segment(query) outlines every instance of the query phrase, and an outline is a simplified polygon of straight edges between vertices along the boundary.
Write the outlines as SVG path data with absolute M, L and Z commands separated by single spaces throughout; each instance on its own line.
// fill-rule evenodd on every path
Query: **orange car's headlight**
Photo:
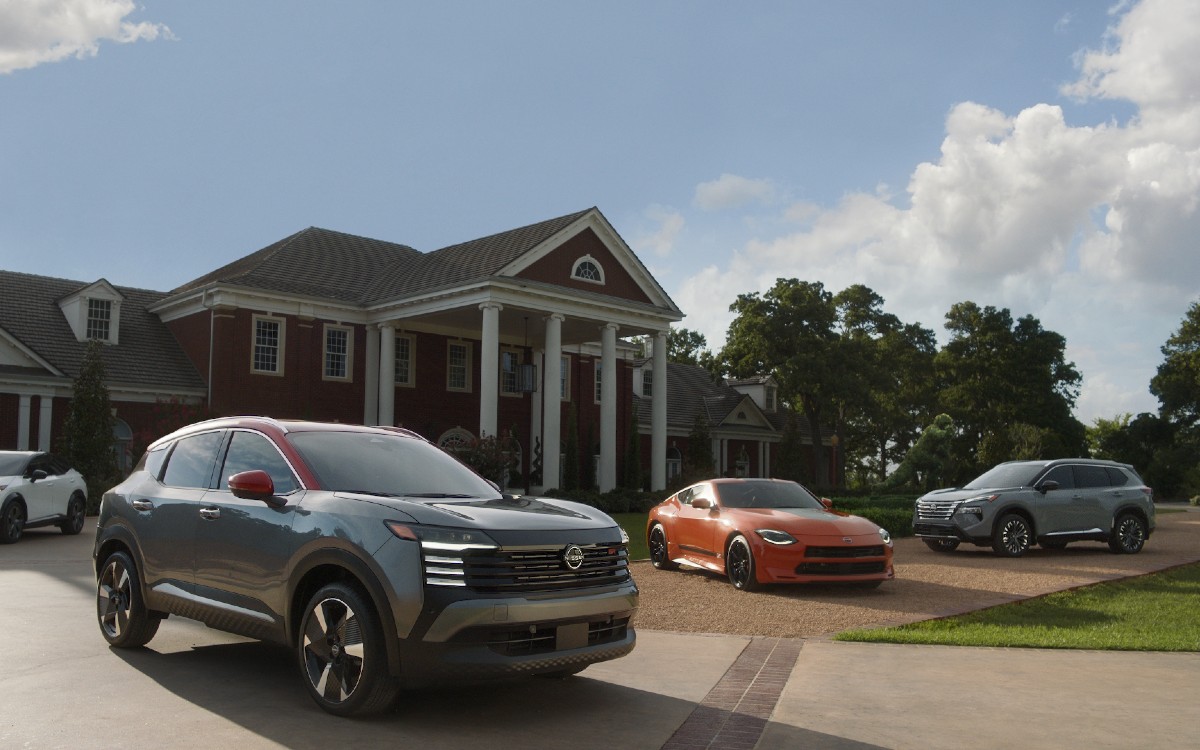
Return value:
M 773 529 L 756 529 L 755 532 L 765 541 L 771 544 L 783 546 L 797 543 L 797 539 L 786 532 Z

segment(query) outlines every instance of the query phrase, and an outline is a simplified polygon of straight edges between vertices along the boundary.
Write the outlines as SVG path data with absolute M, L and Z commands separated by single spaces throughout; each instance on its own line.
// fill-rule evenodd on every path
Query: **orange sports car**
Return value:
M 796 482 L 773 479 L 722 479 L 707 480 L 687 487 L 651 509 L 647 524 L 647 538 L 653 566 L 668 571 L 689 564 L 725 575 L 737 589 L 752 590 L 769 583 L 843 582 L 872 587 L 894 578 L 892 541 L 889 532 L 866 519 L 832 510 L 832 501 L 821 499 Z

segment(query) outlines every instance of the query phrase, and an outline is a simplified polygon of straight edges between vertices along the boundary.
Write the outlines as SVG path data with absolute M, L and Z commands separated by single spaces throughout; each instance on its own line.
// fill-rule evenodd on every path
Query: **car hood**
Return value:
M 13 483 L 23 478 L 19 475 L 8 475 L 6 476 L 0 475 L 0 485 L 8 485 Z
M 592 507 L 571 501 L 523 496 L 488 499 L 428 498 L 384 498 L 347 495 L 401 510 L 418 523 L 433 525 L 491 530 L 533 531 L 538 530 L 566 530 L 611 528 L 617 525 L 611 517 Z
M 966 489 L 954 488 L 942 489 L 927 493 L 919 498 L 917 502 L 926 501 L 960 501 L 975 497 L 1006 492 L 1010 492 L 1025 489 L 1020 487 L 999 487 L 995 488 Z
M 777 509 L 751 508 L 736 511 L 757 528 L 775 528 L 786 531 L 795 531 L 806 535 L 825 536 L 839 536 L 877 533 L 878 525 L 868 519 L 851 515 L 844 516 L 820 509 L 796 508 Z

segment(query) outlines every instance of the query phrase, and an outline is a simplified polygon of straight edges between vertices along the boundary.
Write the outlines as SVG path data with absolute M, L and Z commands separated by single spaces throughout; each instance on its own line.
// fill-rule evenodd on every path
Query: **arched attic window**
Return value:
M 605 283 L 603 270 L 598 261 L 589 255 L 585 255 L 577 260 L 573 267 L 572 278 L 579 280 L 602 285 Z

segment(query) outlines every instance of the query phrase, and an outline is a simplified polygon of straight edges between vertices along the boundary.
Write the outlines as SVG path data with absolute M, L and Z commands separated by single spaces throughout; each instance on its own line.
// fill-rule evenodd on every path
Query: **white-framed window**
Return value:
M 769 385 L 765 389 L 765 409 L 769 412 L 775 412 L 777 409 L 777 387 Z
M 285 343 L 285 328 L 283 319 L 256 315 L 253 319 L 253 333 L 254 337 L 251 367 L 252 372 L 264 374 L 283 375 L 283 358 Z
M 584 281 L 601 285 L 605 283 L 603 268 L 596 259 L 589 255 L 577 259 L 573 267 L 572 274 L 573 279 Z
M 396 334 L 395 339 L 395 358 L 394 381 L 396 386 L 415 387 L 415 337 L 407 334 Z
M 570 357 L 565 355 L 560 358 L 560 398 L 564 401 L 569 401 L 570 387 Z
M 465 392 L 471 392 L 471 382 L 470 378 L 471 366 L 471 344 L 463 342 L 449 341 L 447 345 L 447 390 Z
M 346 327 L 326 324 L 325 329 L 323 378 L 327 380 L 336 380 L 347 381 L 351 379 L 352 365 L 352 329 Z
M 648 367 L 642 369 L 641 386 L 641 393 L 642 397 L 648 398 L 652 397 L 653 387 L 653 370 Z
M 500 352 L 501 378 L 501 394 L 521 396 L 519 372 L 519 367 L 521 360 L 521 351 L 514 349 L 504 349 Z
M 89 298 L 87 302 L 86 339 L 91 340 L 109 341 L 112 316 L 112 300 Z
M 602 399 L 602 363 L 600 359 L 595 359 L 593 368 L 594 372 L 594 403 L 600 404 Z
M 465 448 L 469 447 L 475 442 L 475 436 L 467 430 L 461 427 L 456 427 L 442 433 L 437 442 L 438 446 L 445 450 L 453 452 Z

